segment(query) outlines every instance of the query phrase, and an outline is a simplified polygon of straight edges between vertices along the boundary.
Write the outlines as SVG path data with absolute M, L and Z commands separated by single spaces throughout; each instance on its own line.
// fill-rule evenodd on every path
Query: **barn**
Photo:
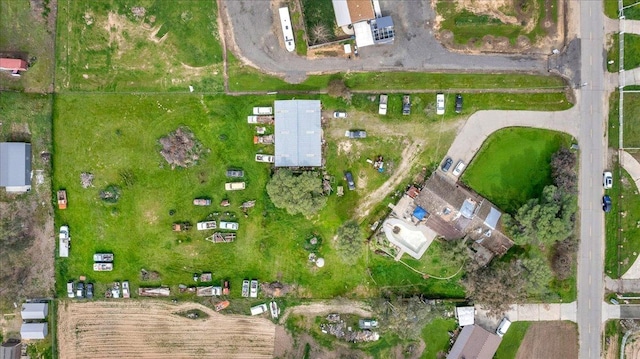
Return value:
M 5 187 L 7 192 L 28 192 L 31 188 L 31 144 L 27 143 L 13 142 L 2 142 L 0 145 L 0 187 Z
M 47 336 L 48 332 L 47 323 L 43 322 L 41 323 L 23 323 L 21 327 L 20 333 L 23 340 L 30 339 L 43 339 Z
M 46 319 L 48 314 L 48 303 L 23 303 L 22 308 L 21 315 L 23 320 L 37 320 Z
M 275 167 L 322 167 L 322 139 L 321 116 L 321 102 L 317 100 L 285 100 L 274 102 L 275 114 Z

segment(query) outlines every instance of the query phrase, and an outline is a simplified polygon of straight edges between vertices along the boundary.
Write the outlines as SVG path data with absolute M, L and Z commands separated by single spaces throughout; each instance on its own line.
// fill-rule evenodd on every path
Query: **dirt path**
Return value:
M 333 313 L 344 313 L 355 314 L 364 317 L 370 316 L 372 314 L 370 309 L 360 302 L 348 301 L 332 301 L 330 302 L 306 304 L 287 309 L 279 322 L 284 323 L 290 314 L 301 314 L 307 316 L 315 316 Z
M 361 202 L 357 211 L 359 219 L 366 217 L 374 206 L 379 203 L 404 180 L 422 149 L 423 142 L 419 141 L 414 141 L 403 150 L 401 156 L 402 160 L 392 176 L 381 186 L 374 191 L 368 194 Z
M 60 303 L 58 317 L 59 357 L 67 359 L 84 358 L 147 358 L 151 359 L 172 358 L 272 358 L 274 353 L 275 325 L 267 319 L 235 315 L 221 315 L 202 305 L 191 303 L 176 305 L 161 301 L 145 300 L 129 300 L 127 301 L 100 301 L 83 303 L 64 301 Z M 191 309 L 198 309 L 208 314 L 209 318 L 192 320 L 173 314 Z

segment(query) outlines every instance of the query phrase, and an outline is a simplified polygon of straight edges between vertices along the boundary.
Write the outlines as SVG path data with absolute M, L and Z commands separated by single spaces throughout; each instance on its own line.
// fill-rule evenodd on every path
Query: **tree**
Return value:
M 526 258 L 521 261 L 521 263 L 523 270 L 523 274 L 526 280 L 526 290 L 528 294 L 541 294 L 547 291 L 547 288 L 552 278 L 552 273 L 546 260 L 540 257 L 535 257 L 531 258 Z
M 267 185 L 267 192 L 271 200 L 276 207 L 285 209 L 290 215 L 301 214 L 308 215 L 316 213 L 326 205 L 327 198 L 323 196 L 322 187 L 322 181 L 315 172 L 304 172 L 298 175 L 294 175 L 290 170 L 282 169 L 276 172 Z
M 317 24 L 311 28 L 311 40 L 314 45 L 317 44 L 328 42 L 330 38 L 331 34 L 330 34 L 328 29 L 327 28 L 324 24 Z
M 520 302 L 526 297 L 525 287 L 526 283 L 524 277 L 521 273 L 522 267 L 514 261 L 508 262 L 494 261 L 488 266 L 479 268 L 475 268 L 473 264 L 469 264 L 469 268 L 462 282 L 466 289 L 467 297 L 475 302 L 483 305 L 491 316 L 498 317 L 508 310 L 511 304 Z
M 541 199 L 531 199 L 519 209 L 514 217 L 510 218 L 506 218 L 506 224 L 515 242 L 520 245 L 531 244 L 552 244 L 569 236 L 573 229 L 577 207 L 575 196 L 561 191 L 556 187 L 552 185 L 544 187 Z
M 338 229 L 336 239 L 336 249 L 341 256 L 346 261 L 354 261 L 362 254 L 363 238 L 357 223 L 353 221 L 350 221 L 345 223 Z
M 443 309 L 434 304 L 432 305 L 427 303 L 417 296 L 408 298 L 378 299 L 374 305 L 374 313 L 379 322 L 381 328 L 385 328 L 391 332 L 396 334 L 403 340 L 417 339 L 421 336 L 422 330 L 433 318 L 443 316 Z
M 576 168 L 577 158 L 575 153 L 565 147 L 561 147 L 552 157 L 551 163 L 552 171 L 552 176 L 554 184 L 565 193 L 577 194 L 577 175 Z

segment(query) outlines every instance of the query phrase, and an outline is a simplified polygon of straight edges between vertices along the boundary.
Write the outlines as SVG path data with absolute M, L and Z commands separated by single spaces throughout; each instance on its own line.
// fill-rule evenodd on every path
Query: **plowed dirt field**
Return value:
M 234 315 L 221 315 L 204 306 L 192 303 L 176 305 L 159 301 L 146 300 L 142 301 L 130 300 L 117 302 L 113 301 L 100 301 L 83 303 L 73 302 L 60 303 L 58 315 L 58 335 L 59 357 L 67 359 L 86 358 L 150 358 L 272 358 L 274 351 L 275 325 L 266 319 Z M 187 319 L 173 313 L 186 311 L 191 309 L 199 309 L 208 314 L 210 318 L 202 319 Z

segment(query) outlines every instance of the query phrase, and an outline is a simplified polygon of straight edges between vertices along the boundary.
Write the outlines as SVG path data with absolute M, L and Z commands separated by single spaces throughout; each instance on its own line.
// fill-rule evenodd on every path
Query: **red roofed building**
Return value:
M 4 58 L 0 58 L 0 70 L 15 72 L 16 71 L 26 71 L 28 66 L 27 62 L 21 59 Z

